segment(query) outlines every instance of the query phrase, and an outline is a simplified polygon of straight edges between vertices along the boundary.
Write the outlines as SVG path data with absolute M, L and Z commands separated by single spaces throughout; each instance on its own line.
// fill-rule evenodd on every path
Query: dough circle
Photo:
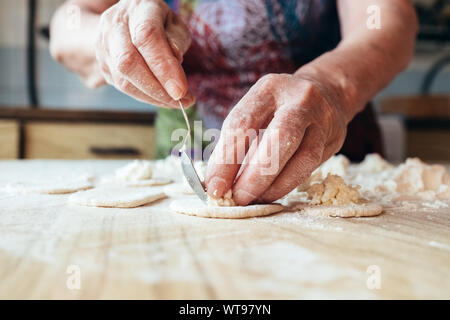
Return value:
M 285 208 L 279 204 L 263 204 L 244 206 L 234 206 L 228 207 L 222 206 L 209 206 L 203 203 L 200 199 L 192 197 L 191 199 L 184 199 L 174 200 L 170 205 L 170 209 L 175 212 L 190 215 L 209 218 L 225 218 L 234 219 L 255 217 L 264 216 L 282 211 Z
M 159 186 L 166 185 L 172 183 L 172 181 L 171 179 L 163 178 L 150 178 L 152 179 L 138 180 L 134 181 L 130 181 L 126 182 L 126 185 L 132 187 L 138 187 L 155 186 Z
M 175 197 L 185 195 L 195 195 L 194 191 L 190 188 L 192 187 L 187 186 L 183 183 L 176 183 L 178 184 L 174 184 L 164 187 L 163 191 L 166 195 Z
M 92 189 L 93 187 L 92 183 L 85 181 L 67 181 L 65 182 L 59 182 L 35 183 L 18 183 L 7 185 L 4 189 L 4 191 L 16 194 L 28 194 L 32 193 L 43 194 L 68 194 L 84 190 Z
M 347 218 L 354 217 L 369 217 L 376 216 L 381 214 L 383 210 L 382 206 L 372 203 L 365 203 L 363 204 L 359 204 L 337 205 L 327 206 L 321 205 L 315 206 L 307 206 L 302 208 L 302 211 L 307 214 L 312 215 L 320 216 L 339 217 Z
M 69 202 L 73 204 L 88 206 L 100 207 L 123 208 L 135 208 L 155 201 L 166 197 L 166 195 L 162 192 L 144 188 L 129 188 L 118 186 L 112 186 L 108 187 L 101 187 L 86 191 L 75 193 L 69 197 Z

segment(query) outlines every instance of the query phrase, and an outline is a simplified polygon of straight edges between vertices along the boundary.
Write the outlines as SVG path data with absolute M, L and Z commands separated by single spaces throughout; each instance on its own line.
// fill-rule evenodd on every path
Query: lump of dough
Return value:
M 297 187 L 297 191 L 300 192 L 306 191 L 312 184 L 321 182 L 324 179 L 330 174 L 333 175 L 337 175 L 343 177 L 346 175 L 347 168 L 350 163 L 349 159 L 343 155 L 334 155 L 320 166 L 312 173 L 310 178 L 303 183 Z
M 444 198 L 450 197 L 449 188 L 449 175 L 446 171 L 445 167 L 441 165 L 428 165 L 417 158 L 408 158 L 405 163 L 400 165 L 397 169 L 395 177 L 395 181 L 397 184 L 397 192 L 403 194 L 413 194 L 427 192 L 431 191 Z
M 236 206 L 236 204 L 234 201 L 232 197 L 232 193 L 231 188 L 222 198 L 216 199 L 213 198 L 208 195 L 207 204 L 210 206 L 216 206 L 225 207 Z
M 341 177 L 334 175 L 328 175 L 326 179 L 321 183 L 312 185 L 307 191 L 310 199 L 311 199 L 310 205 L 303 208 L 303 212 L 313 215 L 320 216 L 343 217 L 362 217 L 375 216 L 381 214 L 383 210 L 382 206 L 372 203 L 368 203 L 365 199 L 361 197 L 358 190 L 359 186 L 356 187 L 348 186 Z
M 131 181 L 146 180 L 152 178 L 152 165 L 150 161 L 140 160 L 136 160 L 123 167 L 116 170 L 115 174 L 118 179 L 127 181 Z
M 374 154 L 369 154 L 365 156 L 364 160 L 358 165 L 358 168 L 359 172 L 368 173 L 376 173 L 381 172 L 385 170 L 391 169 L 393 166 L 381 157 L 379 154 L 373 153 Z
M 359 186 L 356 187 L 348 186 L 345 182 L 340 176 L 334 175 L 328 175 L 326 179 L 321 183 L 315 184 L 310 187 L 307 191 L 308 195 L 311 200 L 311 205 L 343 205 L 353 203 L 358 204 L 361 198 L 359 192 L 358 193 Z

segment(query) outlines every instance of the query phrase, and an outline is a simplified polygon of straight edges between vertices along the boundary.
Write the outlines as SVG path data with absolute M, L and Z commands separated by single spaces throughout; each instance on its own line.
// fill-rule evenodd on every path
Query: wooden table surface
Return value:
M 152 205 L 131 209 L 116 209 L 83 207 L 67 204 L 67 195 L 13 195 L 2 192 L 0 196 L 0 299 L 7 299 L 105 299 L 114 298 L 155 299 L 290 299 L 313 298 L 366 298 L 370 299 L 391 298 L 407 299 L 414 298 L 450 298 L 450 208 L 411 210 L 408 206 L 387 208 L 380 217 L 352 219 L 310 217 L 298 212 L 287 212 L 266 217 L 240 220 L 206 219 L 172 213 L 168 208 L 171 199 L 162 200 Z M 0 161 L 0 185 L 15 181 L 36 181 L 69 175 L 74 176 L 88 172 L 98 174 L 110 173 L 124 162 L 118 161 Z M 381 288 L 374 288 L 375 279 L 380 279 Z

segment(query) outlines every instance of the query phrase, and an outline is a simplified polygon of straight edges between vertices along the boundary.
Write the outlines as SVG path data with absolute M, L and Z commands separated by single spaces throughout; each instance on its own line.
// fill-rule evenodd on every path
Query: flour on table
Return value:
M 141 206 L 166 197 L 164 193 L 159 191 L 155 191 L 151 188 L 132 188 L 120 186 L 104 186 L 93 189 L 76 193 L 69 197 L 69 203 L 86 206 L 120 208 L 132 208 Z

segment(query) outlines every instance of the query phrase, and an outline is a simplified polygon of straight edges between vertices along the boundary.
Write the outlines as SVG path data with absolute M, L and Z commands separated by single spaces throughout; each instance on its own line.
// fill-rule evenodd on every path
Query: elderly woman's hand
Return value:
M 186 26 L 176 14 L 161 0 L 122 0 L 101 14 L 96 45 L 96 56 L 101 68 L 102 73 L 108 83 L 114 86 L 119 90 L 141 101 L 164 107 L 177 107 L 175 100 L 181 99 L 185 107 L 194 104 L 194 97 L 188 90 L 186 76 L 181 65 L 182 59 L 190 44 L 190 36 Z
M 350 119 L 341 105 L 342 93 L 332 86 L 324 86 L 323 81 L 300 75 L 273 74 L 265 76 L 258 81 L 233 109 L 224 122 L 220 138 L 208 164 L 206 184 L 208 193 L 211 197 L 220 198 L 231 188 L 235 202 L 240 206 L 255 202 L 271 202 L 284 196 L 310 176 L 313 170 L 339 150 L 346 136 L 346 127 Z M 236 179 L 244 153 L 246 156 L 241 173 Z M 255 131 L 259 138 L 250 141 Z M 264 134 L 258 133 L 259 129 L 266 129 Z

